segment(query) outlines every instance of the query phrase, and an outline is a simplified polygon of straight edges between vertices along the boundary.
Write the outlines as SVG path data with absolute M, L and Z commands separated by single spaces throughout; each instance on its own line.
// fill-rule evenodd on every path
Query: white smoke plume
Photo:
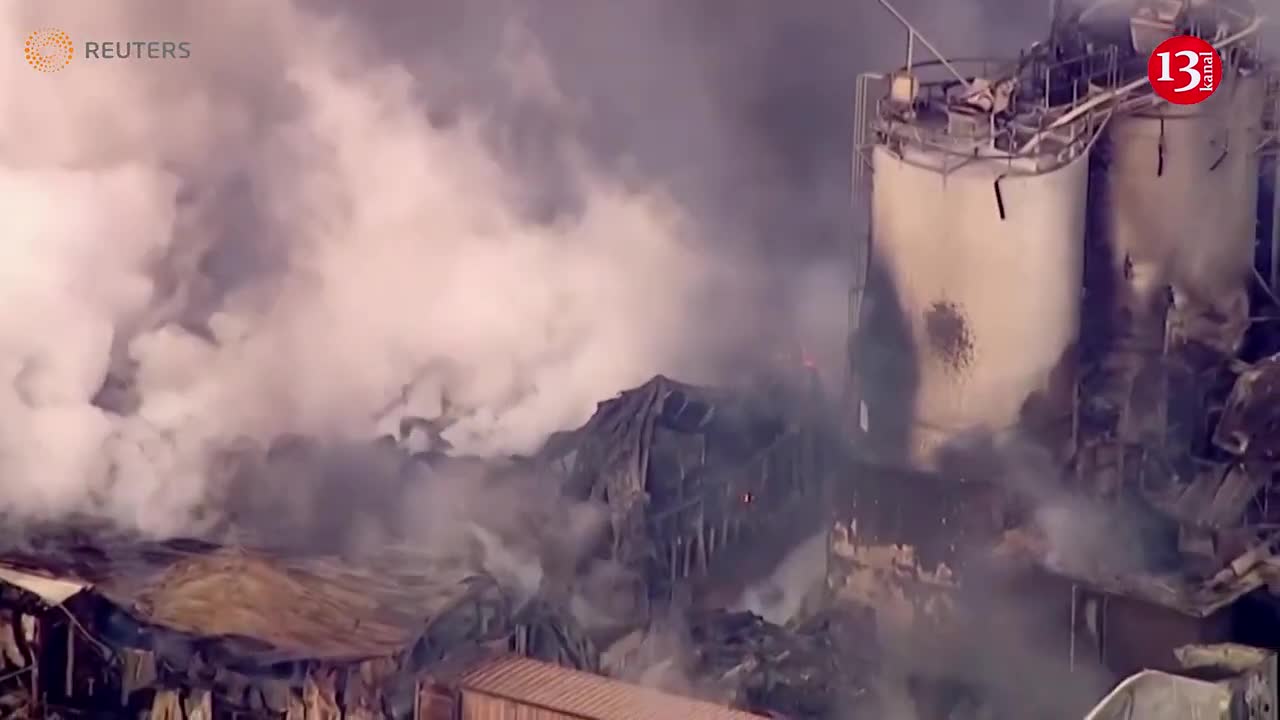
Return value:
M 176 533 L 204 494 L 208 458 L 238 436 L 269 438 L 286 432 L 338 438 L 373 437 L 391 417 L 440 415 L 447 407 L 458 420 L 448 438 L 460 451 L 484 454 L 532 450 L 548 433 L 582 422 L 599 401 L 654 374 L 680 368 L 680 343 L 692 335 L 695 317 L 688 309 L 713 267 L 696 249 L 684 210 L 662 192 L 598 172 L 571 143 L 555 149 L 578 197 L 577 213 L 547 221 L 531 216 L 523 177 L 507 170 L 481 116 L 434 126 L 421 79 L 394 63 L 376 60 L 352 28 L 294 3 L 183 3 L 179 9 L 132 2 L 65 6 L 18 2 L 0 7 L 0 36 L 15 50 L 32 29 L 55 26 L 82 40 L 167 40 L 191 42 L 189 60 L 94 60 L 77 57 L 60 73 L 36 73 L 14 51 L 0 68 L 0 210 L 5 222 L 0 309 L 0 513 L 29 518 L 98 511 L 149 532 Z M 574 104 L 560 96 L 527 38 L 513 29 L 500 59 L 516 97 L 570 123 Z M 260 260 L 257 271 L 220 284 L 207 267 L 210 247 L 229 245 Z M 132 377 L 132 400 L 111 412 L 94 403 L 120 377 Z M 246 219 L 228 217 L 227 187 L 240 187 Z
M 828 536 L 826 532 L 820 532 L 800 542 L 784 556 L 769 576 L 746 587 L 737 601 L 736 609 L 751 612 L 776 625 L 786 625 L 802 616 L 824 585 L 827 566 L 827 552 Z

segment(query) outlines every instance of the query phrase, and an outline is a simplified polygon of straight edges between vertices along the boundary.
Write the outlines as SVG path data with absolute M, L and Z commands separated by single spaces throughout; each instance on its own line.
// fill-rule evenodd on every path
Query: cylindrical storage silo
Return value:
M 1114 117 L 1107 134 L 1104 173 L 1094 198 L 1100 215 L 1100 238 L 1109 250 L 1114 274 L 1136 294 L 1163 292 L 1169 285 L 1188 302 L 1201 304 L 1220 313 L 1240 315 L 1235 330 L 1243 332 L 1244 293 L 1252 273 L 1257 223 L 1258 152 L 1266 90 L 1263 74 L 1228 73 L 1218 91 L 1203 103 L 1186 107 L 1163 104 L 1150 112 Z M 1224 336 L 1220 342 L 1230 345 L 1232 339 Z M 1230 329 L 1220 326 L 1215 334 Z
M 922 470 L 939 470 L 939 453 L 962 442 L 998 440 L 1032 419 L 1039 425 L 1057 425 L 1065 442 L 1070 425 L 1075 343 L 1077 339 L 1089 164 L 1084 152 L 1043 172 L 1033 159 L 974 159 L 956 164 L 956 157 L 908 145 L 899 150 L 878 145 L 872 152 L 871 243 L 876 323 L 868 327 L 864 343 L 893 343 L 908 351 L 882 370 L 885 381 L 878 381 L 871 366 L 865 390 L 869 436 L 894 435 L 904 446 L 906 464 Z
M 1234 70 L 1225 74 L 1219 90 L 1204 103 L 1186 107 L 1161 103 L 1151 110 L 1114 117 L 1100 149 L 1099 175 L 1091 193 L 1091 211 L 1096 213 L 1094 245 L 1098 266 L 1088 280 L 1091 301 L 1086 304 L 1087 343 L 1099 369 L 1083 389 L 1090 401 L 1081 419 L 1082 442 L 1091 446 L 1091 437 L 1112 438 L 1132 446 L 1169 447 L 1162 462 L 1186 465 L 1192 445 L 1201 440 L 1204 396 L 1212 388 L 1201 366 L 1235 358 L 1248 327 L 1249 291 L 1255 254 L 1260 144 L 1267 83 L 1263 75 Z M 1081 466 L 1101 487 L 1121 483 L 1086 461 Z

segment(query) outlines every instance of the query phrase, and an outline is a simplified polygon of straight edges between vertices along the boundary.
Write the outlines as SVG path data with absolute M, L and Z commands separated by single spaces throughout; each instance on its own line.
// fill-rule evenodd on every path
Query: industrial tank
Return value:
M 1062 61 L 1053 48 L 1041 46 L 1009 61 L 961 61 L 944 58 L 909 25 L 908 66 L 886 75 L 866 75 L 858 80 L 854 180 L 860 190 L 870 181 L 866 297 L 855 308 L 851 374 L 860 403 L 859 460 L 848 481 L 833 488 L 827 583 L 834 601 L 874 607 L 881 625 L 910 644 L 947 643 L 968 624 L 954 622 L 957 596 L 974 549 L 997 542 L 1013 504 L 999 473 L 1000 464 L 1022 463 L 1037 446 L 1067 454 L 1072 434 L 1074 371 L 1087 214 L 1090 150 L 1105 124 L 1106 111 L 1091 99 L 1114 77 L 1112 56 L 1091 54 Z M 937 59 L 920 64 L 911 60 L 913 44 L 924 44 Z M 1044 482 L 1052 484 L 1055 465 L 1045 464 Z M 1031 442 L 1002 443 L 1011 435 Z
M 1099 237 L 1107 244 L 1115 272 L 1140 286 L 1138 292 L 1156 292 L 1158 287 L 1170 285 L 1189 302 L 1208 304 L 1231 298 L 1237 311 L 1244 314 L 1243 294 L 1253 268 L 1256 234 L 1260 144 L 1266 84 L 1263 74 L 1228 73 L 1219 90 L 1204 103 L 1187 107 L 1164 105 L 1114 118 L 1107 133 L 1102 180 L 1094 197 L 1100 214 Z M 1145 284 L 1133 280 L 1145 277 Z
M 939 449 L 969 433 L 1002 433 L 1017 428 L 1034 395 L 1049 401 L 1048 414 L 1067 424 L 1070 416 L 1070 364 L 1079 324 L 1079 301 L 1088 180 L 1088 161 L 1083 152 L 1048 170 L 1039 170 L 1033 162 L 993 158 L 975 160 L 946 173 L 942 151 L 906 147 L 899 155 L 883 145 L 872 149 L 874 184 L 871 200 L 873 258 L 894 292 L 914 354 L 917 381 L 911 404 L 907 462 L 918 469 L 933 469 Z M 869 430 L 874 431 L 876 413 L 869 407 Z
M 1078 68 L 1069 73 L 1049 62 L 1027 57 L 1020 64 L 982 65 L 967 74 L 964 64 L 942 61 L 945 76 L 934 81 L 928 63 L 888 76 L 889 94 L 859 118 L 870 130 L 863 154 L 870 172 L 870 255 L 866 320 L 857 343 L 869 452 L 880 452 L 882 462 L 916 470 L 938 471 L 950 457 L 998 444 L 1012 433 L 1035 438 L 1054 451 L 1067 452 L 1071 430 L 1074 351 L 1078 330 L 1089 174 L 1088 152 L 1104 119 L 1097 113 L 1082 112 L 1046 133 L 1088 93 L 1069 79 L 1094 74 Z M 1084 58 L 1075 62 L 1103 67 L 1106 59 Z M 1052 78 L 1068 78 L 1053 88 Z
M 1090 194 L 1091 226 L 1083 345 L 1094 361 L 1082 374 L 1077 470 L 1084 484 L 1107 496 L 1139 478 L 1144 488 L 1196 472 L 1192 453 L 1202 443 L 1216 366 L 1238 356 L 1249 325 L 1249 296 L 1258 238 L 1259 152 L 1264 140 L 1264 109 L 1268 102 L 1268 75 L 1254 38 L 1260 21 L 1247 3 L 1170 4 L 1165 16 L 1114 13 L 1079 19 L 1080 34 L 1089 39 L 1111 38 L 1126 55 L 1124 83 L 1135 91 L 1120 101 L 1096 154 L 1096 171 Z M 1161 100 L 1146 84 L 1146 57 L 1161 40 L 1190 32 L 1215 44 L 1223 60 L 1218 90 L 1204 102 L 1184 107 Z

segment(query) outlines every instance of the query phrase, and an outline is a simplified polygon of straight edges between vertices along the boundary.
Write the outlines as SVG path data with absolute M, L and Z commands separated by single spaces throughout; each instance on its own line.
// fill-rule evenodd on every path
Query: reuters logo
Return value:
M 65 32 L 55 29 L 41 29 L 33 32 L 27 37 L 24 48 L 24 54 L 28 64 L 35 69 L 42 72 L 56 72 L 66 67 L 70 62 L 74 54 L 74 47 L 70 36 Z

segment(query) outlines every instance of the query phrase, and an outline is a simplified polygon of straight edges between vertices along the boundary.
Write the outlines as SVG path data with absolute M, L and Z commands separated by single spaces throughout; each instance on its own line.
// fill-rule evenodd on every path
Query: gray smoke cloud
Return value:
M 529 212 L 526 176 L 509 169 L 484 117 L 462 115 L 440 127 L 412 72 L 370 51 L 354 26 L 291 4 L 196 6 L 149 17 L 129 4 L 54 12 L 9 4 L 0 23 L 14 48 L 29 28 L 55 25 L 79 38 L 187 40 L 194 49 L 189 61 L 113 62 L 77 59 L 60 74 L 42 75 L 16 61 L 5 65 L 0 102 L 11 119 L 0 132 L 0 181 L 8 223 L 0 304 L 0 470 L 6 478 L 0 509 L 36 516 L 97 509 L 149 531 L 172 532 L 203 493 L 210 455 L 239 436 L 268 437 L 286 433 L 338 438 L 371 437 L 401 415 L 438 416 L 447 404 L 457 419 L 449 438 L 460 451 L 488 454 L 531 450 L 546 434 L 583 421 L 597 401 L 659 372 L 682 368 L 681 345 L 697 334 L 696 294 L 720 271 L 697 242 L 688 212 L 660 187 L 600 172 L 570 136 L 554 152 L 579 201 L 573 214 L 545 220 Z M 540 62 L 538 47 L 516 24 L 506 24 L 495 64 L 514 97 L 550 118 L 573 111 Z M 115 374 L 129 385 L 129 401 L 102 408 L 100 388 Z M 231 267 L 218 277 L 219 253 Z
M 716 379 L 776 345 L 803 345 L 833 384 L 843 378 L 847 246 L 854 232 L 847 185 L 852 80 L 858 69 L 885 62 L 896 29 L 883 13 L 829 1 L 786 10 L 750 1 L 730 12 L 668 1 L 632 6 L 575 2 L 556 9 L 496 0 L 476 3 L 386 3 L 359 9 L 323 2 L 146 5 L 135 2 L 72 8 L 23 1 L 5 5 L 0 22 L 14 61 L 0 64 L 0 176 L 7 227 L 0 318 L 0 471 L 7 477 L 0 510 L 30 517 L 94 510 L 154 532 L 174 532 L 204 493 L 209 456 L 236 438 L 293 433 L 341 438 L 373 436 L 406 415 L 454 417 L 448 438 L 460 452 L 495 454 L 532 450 L 549 433 L 582 422 L 597 402 L 660 371 L 694 381 Z M 59 73 L 38 73 L 20 61 L 23 37 L 43 26 L 66 30 L 76 41 L 189 41 L 192 57 L 169 61 L 76 59 Z M 928 3 L 903 3 L 928 32 L 996 38 L 978 5 L 925 13 Z

